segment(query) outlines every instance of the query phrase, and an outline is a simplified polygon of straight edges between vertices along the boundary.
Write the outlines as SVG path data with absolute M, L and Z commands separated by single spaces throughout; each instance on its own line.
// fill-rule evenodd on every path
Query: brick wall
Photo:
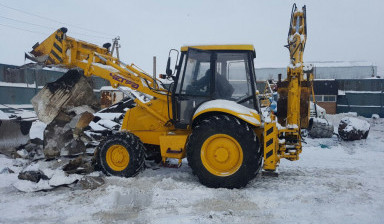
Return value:
M 317 102 L 318 105 L 326 110 L 327 114 L 336 114 L 336 102 Z

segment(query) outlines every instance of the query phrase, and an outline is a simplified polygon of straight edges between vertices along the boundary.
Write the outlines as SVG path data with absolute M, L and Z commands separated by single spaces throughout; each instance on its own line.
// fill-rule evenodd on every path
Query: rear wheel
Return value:
M 261 166 L 262 158 L 262 154 L 257 137 L 250 126 L 234 117 L 226 115 L 218 115 L 205 119 L 195 126 L 189 139 L 187 145 L 187 159 L 195 175 L 197 175 L 201 183 L 209 187 L 240 188 L 246 186 L 247 183 L 256 176 Z
M 113 175 L 117 176 L 130 177 L 137 175 L 144 167 L 144 147 L 142 143 L 139 138 L 134 135 L 130 133 L 117 133 L 109 137 L 100 143 L 98 150 L 97 157 L 98 164 L 104 173 L 108 175 Z

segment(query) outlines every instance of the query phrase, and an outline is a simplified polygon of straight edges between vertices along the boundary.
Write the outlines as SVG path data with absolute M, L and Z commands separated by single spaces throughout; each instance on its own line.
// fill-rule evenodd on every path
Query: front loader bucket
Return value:
M 49 65 L 64 65 L 71 68 L 76 67 L 76 62 L 84 60 L 88 60 L 90 52 L 96 52 L 102 54 L 110 54 L 107 48 L 102 48 L 94 44 L 89 43 L 75 39 L 66 35 L 67 31 L 67 28 L 63 27 L 56 31 L 47 38 L 41 43 L 37 43 L 33 46 L 33 50 L 29 54 L 25 54 L 25 58 L 29 59 L 40 64 Z M 103 63 L 100 58 L 96 58 L 94 62 Z
M 29 132 L 33 121 L 6 120 L 0 120 L 0 152 L 7 149 L 14 148 L 27 143 L 30 138 L 29 137 Z
M 65 51 L 63 43 L 64 36 L 67 30 L 66 28 L 61 28 L 52 34 L 40 44 L 38 43 L 33 46 L 33 50 L 30 52 L 30 56 L 26 54 L 26 58 L 27 58 L 38 63 L 43 63 L 47 65 L 58 64 L 62 64 L 63 62 Z

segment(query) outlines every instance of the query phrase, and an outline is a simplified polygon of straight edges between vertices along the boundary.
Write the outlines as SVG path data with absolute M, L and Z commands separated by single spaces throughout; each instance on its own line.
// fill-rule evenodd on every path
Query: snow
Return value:
M 115 68 L 109 65 L 105 65 L 100 63 L 93 62 L 92 65 L 95 66 L 102 68 L 114 73 L 118 73 L 120 71 Z
M 114 129 L 114 127 L 118 127 L 121 126 L 117 123 L 109 120 L 103 120 L 103 119 L 99 121 L 98 120 L 97 124 L 107 128 L 110 129 Z
M 7 114 L 0 110 L 0 119 L 5 120 L 9 120 L 9 116 Z
M 36 83 L 34 82 L 33 84 L 23 83 L 18 83 L 4 82 L 0 81 L 0 86 L 3 87 L 14 87 L 31 88 L 36 88 Z M 38 86 L 39 89 L 41 89 L 44 87 L 42 86 Z
M 195 112 L 194 115 L 195 116 L 201 112 L 203 112 L 212 108 L 228 110 L 233 111 L 239 114 L 240 117 L 246 121 L 250 122 L 252 124 L 257 125 L 261 124 L 259 123 L 261 122 L 254 117 L 259 113 L 256 110 L 248 108 L 237 103 L 233 101 L 225 100 L 213 100 L 202 104 Z
M 33 121 L 30 131 L 30 139 L 38 138 L 42 140 L 43 140 L 43 134 L 45 129 L 47 125 L 45 123 L 38 120 L 34 122 Z
M 370 107 L 379 108 L 382 106 L 378 105 L 347 105 L 339 104 L 336 106 L 345 107 Z
M 82 105 L 82 106 L 75 107 L 70 109 L 69 112 L 74 112 L 79 115 L 80 114 L 84 113 L 85 112 L 93 113 L 95 112 L 90 106 L 86 105 Z
M 298 64 L 294 65 L 291 63 L 287 66 L 292 69 L 293 69 L 301 67 L 303 65 L 300 63 L 296 63 Z
M 0 171 L 7 167 L 16 172 L 0 174 L 0 213 L 5 215 L 0 216 L 0 223 L 152 223 L 156 224 L 165 223 L 272 223 L 384 223 L 384 178 L 382 174 L 384 170 L 383 158 L 384 154 L 384 119 L 380 118 L 374 120 L 365 118 L 372 126 L 367 140 L 348 142 L 340 142 L 336 137 L 328 139 L 305 139 L 308 144 L 303 144 L 303 152 L 297 162 L 282 160 L 279 169 L 279 177 L 271 177 L 259 176 L 243 189 L 212 189 L 201 186 L 184 159 L 182 168 L 176 169 L 162 167 L 148 168 L 137 176 L 132 178 L 105 177 L 106 184 L 94 190 L 84 190 L 67 187 L 57 188 L 53 190 L 28 193 L 21 192 L 13 186 L 17 183 L 27 189 L 29 182 L 17 180 L 17 176 L 26 161 L 21 159 L 15 160 L 0 155 Z M 336 126 L 346 114 L 327 115 L 327 120 Z M 45 173 L 44 164 L 31 166 L 31 170 L 40 169 Z M 42 187 L 48 187 L 50 182 L 41 181 Z M 56 174 L 61 178 L 66 179 L 62 174 Z
M 315 105 L 311 100 L 310 105 L 310 117 L 316 117 L 316 113 L 318 118 L 324 118 L 325 114 L 326 114 L 326 110 L 317 104 L 316 105 L 316 111 L 315 109 Z
M 89 125 L 92 129 L 92 130 L 97 131 L 101 131 L 105 130 L 105 127 L 102 126 L 92 121 L 91 121 Z
M 97 116 L 101 118 L 102 119 L 109 120 L 113 120 L 118 118 L 123 114 L 121 113 L 95 113 L 94 116 Z
M 355 91 L 350 90 L 346 91 L 343 92 L 347 93 L 351 93 L 366 94 L 366 93 L 373 94 L 382 94 L 382 91 Z
M 1 104 L 0 107 L 0 109 L 7 109 L 11 108 L 20 109 L 26 109 L 30 108 L 31 109 L 33 108 L 32 104 Z

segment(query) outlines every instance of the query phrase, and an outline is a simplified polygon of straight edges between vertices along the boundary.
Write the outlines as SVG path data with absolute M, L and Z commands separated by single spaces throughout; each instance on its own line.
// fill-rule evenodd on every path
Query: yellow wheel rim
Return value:
M 229 176 L 233 174 L 241 167 L 243 160 L 243 152 L 241 147 L 239 143 L 235 139 L 228 135 L 224 134 L 215 134 L 208 138 L 204 143 L 201 150 L 201 159 L 204 166 L 209 172 L 217 176 Z
M 117 171 L 121 171 L 125 169 L 128 165 L 130 160 L 129 152 L 128 151 L 124 146 L 120 145 L 113 145 L 109 147 L 106 153 L 106 161 L 108 165 L 112 170 Z

